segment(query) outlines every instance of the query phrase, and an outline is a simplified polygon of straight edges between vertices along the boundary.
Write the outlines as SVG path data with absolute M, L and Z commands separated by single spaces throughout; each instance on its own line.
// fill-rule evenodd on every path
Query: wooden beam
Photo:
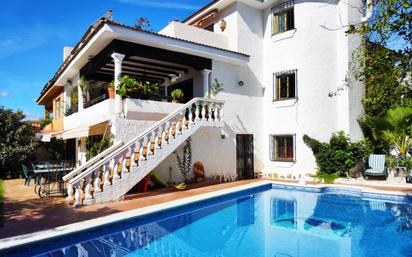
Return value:
M 125 64 L 123 61 L 122 68 L 122 69 L 136 71 L 146 71 L 156 73 L 165 74 L 163 75 L 168 75 L 172 74 L 177 76 L 181 73 L 173 71 L 169 71 L 161 69 L 152 68 L 144 66 L 134 66 L 129 64 Z M 109 63 L 104 67 L 114 67 L 114 65 L 113 63 Z
M 186 74 L 188 73 L 188 69 L 183 67 L 173 66 L 171 63 L 170 65 L 157 63 L 155 62 L 151 62 L 146 60 L 144 61 L 136 58 L 135 60 L 133 57 L 133 56 L 131 57 L 126 59 L 123 63 L 128 64 L 141 64 L 150 66 L 158 68 L 165 68 L 165 69 L 181 71 L 185 72 Z
M 166 78 L 172 79 L 172 77 L 167 75 L 162 74 L 158 74 L 150 72 L 140 71 L 135 71 L 127 69 L 122 69 L 122 74 L 126 75 L 129 74 L 142 75 L 146 75 L 154 77 L 159 77 L 163 79 Z M 106 71 L 113 72 L 112 74 L 114 74 L 114 70 L 113 68 L 103 67 L 100 70 Z

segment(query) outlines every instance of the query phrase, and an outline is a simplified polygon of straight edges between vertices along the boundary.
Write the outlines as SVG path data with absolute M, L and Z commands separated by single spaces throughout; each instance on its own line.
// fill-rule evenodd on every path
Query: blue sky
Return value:
M 89 26 L 93 23 L 108 10 L 113 10 L 113 19 L 128 25 L 134 25 L 137 18 L 146 16 L 150 21 L 153 30 L 157 31 L 174 19 L 182 20 L 189 15 L 209 2 L 209 0 L 80 0 L 63 1 L 49 0 L 2 0 L 2 8 L 0 19 L 0 105 L 16 110 L 19 109 L 24 111 L 29 119 L 41 118 L 43 114 L 43 108 L 35 103 L 40 91 L 44 85 L 55 73 L 62 62 L 63 46 L 74 46 L 82 36 Z

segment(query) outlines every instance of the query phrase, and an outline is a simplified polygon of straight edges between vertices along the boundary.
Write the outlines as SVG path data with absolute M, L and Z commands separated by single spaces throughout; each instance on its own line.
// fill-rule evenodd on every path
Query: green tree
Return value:
M 412 146 L 412 107 L 398 107 L 388 110 L 385 115 L 380 116 L 376 117 L 367 117 L 360 121 L 360 125 L 367 123 L 366 127 L 370 129 L 368 135 L 376 142 L 383 139 L 387 148 L 382 150 L 387 153 L 393 149 L 396 151 L 399 158 L 404 160 L 407 156 L 407 153 L 411 150 Z
M 35 133 L 33 127 L 29 122 L 24 120 L 26 116 L 20 111 L 14 112 L 10 109 L 6 109 L 0 105 L 0 176 L 5 177 L 11 175 L 14 177 L 18 177 L 21 164 L 31 161 L 34 159 L 37 144 L 35 140 Z

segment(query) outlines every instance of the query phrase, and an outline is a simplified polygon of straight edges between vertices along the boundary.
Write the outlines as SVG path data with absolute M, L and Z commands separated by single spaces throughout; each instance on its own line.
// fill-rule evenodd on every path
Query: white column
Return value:
M 122 71 L 122 62 L 125 56 L 126 55 L 118 53 L 114 53 L 110 56 L 113 58 L 115 66 L 114 71 L 114 79 L 115 83 L 114 88 L 116 92 L 115 97 L 115 114 L 121 114 L 122 112 L 122 98 L 118 93 L 117 95 L 117 91 L 119 87 L 119 79 L 121 75 Z
M 203 96 L 209 98 L 210 98 L 209 81 L 209 75 L 211 72 L 211 70 L 203 69 L 205 70 L 201 70 L 202 77 L 203 91 Z

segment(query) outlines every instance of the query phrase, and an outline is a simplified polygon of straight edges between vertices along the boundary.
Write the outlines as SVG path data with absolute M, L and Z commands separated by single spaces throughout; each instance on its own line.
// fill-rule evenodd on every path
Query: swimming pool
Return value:
M 380 195 L 353 189 L 319 188 L 300 187 L 269 184 L 238 192 L 139 217 L 91 230 L 85 231 L 49 241 L 37 242 L 3 252 L 12 256 L 147 256 L 215 257 L 232 256 L 310 257 L 383 256 L 412 256 L 412 200 L 404 196 Z

